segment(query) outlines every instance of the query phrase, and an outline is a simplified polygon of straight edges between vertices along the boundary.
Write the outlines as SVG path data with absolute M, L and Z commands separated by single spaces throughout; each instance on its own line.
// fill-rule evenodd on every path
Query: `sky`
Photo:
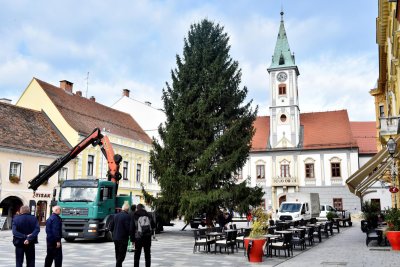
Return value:
M 208 19 L 222 26 L 230 38 L 230 56 L 239 63 L 242 73 L 242 85 L 248 88 L 247 101 L 253 100 L 253 106 L 258 106 L 258 115 L 269 115 L 270 97 L 268 68 L 273 54 L 280 23 L 280 13 L 283 8 L 285 25 L 291 51 L 295 53 L 296 61 L 299 71 L 299 104 L 301 113 L 347 109 L 351 121 L 375 121 L 374 99 L 368 92 L 375 87 L 378 76 L 378 52 L 375 23 L 378 12 L 378 0 L 338 0 L 332 1 L 310 0 L 170 0 L 122 0 L 116 1 L 94 0 L 74 0 L 62 1 L 40 0 L 0 0 L 0 98 L 8 98 L 15 104 L 34 76 L 58 87 L 60 79 L 74 82 L 74 91 L 78 90 L 88 97 L 95 96 L 97 102 L 111 107 L 122 95 L 122 89 L 129 89 L 131 97 L 141 102 L 150 101 L 154 107 L 163 108 L 162 90 L 167 82 L 171 84 L 171 70 L 176 69 L 176 55 L 182 55 L 184 40 L 192 24 Z

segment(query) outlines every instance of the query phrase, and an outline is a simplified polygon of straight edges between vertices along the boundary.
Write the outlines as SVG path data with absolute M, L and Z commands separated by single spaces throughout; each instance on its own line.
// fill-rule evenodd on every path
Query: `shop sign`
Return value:
M 50 198 L 51 196 L 51 194 L 49 193 L 37 193 L 35 192 L 33 196 L 35 198 Z

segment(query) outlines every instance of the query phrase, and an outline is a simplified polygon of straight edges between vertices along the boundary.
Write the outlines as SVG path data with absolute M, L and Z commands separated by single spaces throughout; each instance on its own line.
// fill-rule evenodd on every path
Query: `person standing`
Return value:
M 35 244 L 38 243 L 37 239 L 40 229 L 38 221 L 36 217 L 30 214 L 30 208 L 27 206 L 22 206 L 20 209 L 20 215 L 14 217 L 12 224 L 13 242 L 15 247 L 16 263 L 16 267 L 23 267 L 24 254 L 26 258 L 27 267 L 35 267 Z
M 116 214 L 110 224 L 110 229 L 113 234 L 113 239 L 115 247 L 116 267 L 122 267 L 122 264 L 125 259 L 128 245 L 128 241 L 131 236 L 132 238 L 131 225 L 131 217 L 128 213 L 129 209 L 129 204 L 125 203 L 122 207 L 122 211 Z
M 60 206 L 55 206 L 52 208 L 53 214 L 47 219 L 46 224 L 46 230 L 47 238 L 46 236 L 47 249 L 47 253 L 44 266 L 47 267 L 51 267 L 54 260 L 55 267 L 62 267 L 62 258 L 63 258 L 61 242 L 62 234 L 62 224 L 60 216 L 61 210 Z
M 134 232 L 135 249 L 134 260 L 134 267 L 139 267 L 140 260 L 142 248 L 144 249 L 145 259 L 145 267 L 151 267 L 151 250 L 150 252 L 151 245 L 152 229 L 155 229 L 155 224 L 151 217 L 145 209 L 143 204 L 138 204 L 137 209 L 134 215 L 134 225 L 135 223 Z

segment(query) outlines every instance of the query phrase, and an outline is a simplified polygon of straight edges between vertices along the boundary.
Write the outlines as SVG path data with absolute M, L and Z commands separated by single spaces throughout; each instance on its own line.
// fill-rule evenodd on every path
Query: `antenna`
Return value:
M 85 96 L 87 99 L 88 91 L 88 86 L 89 76 L 89 72 L 87 72 L 86 83 L 86 96 Z

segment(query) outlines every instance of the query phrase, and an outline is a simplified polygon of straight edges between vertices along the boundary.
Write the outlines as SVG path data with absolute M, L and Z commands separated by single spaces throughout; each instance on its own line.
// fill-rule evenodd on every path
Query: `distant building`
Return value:
M 73 93 L 73 83 L 65 80 L 60 81 L 60 88 L 35 78 L 34 77 L 17 102 L 16 105 L 30 108 L 44 112 L 72 147 L 76 145 L 96 128 L 101 129 L 103 134 L 108 136 L 116 153 L 120 154 L 123 158 L 120 167 L 120 171 L 123 177 L 119 183 L 119 193 L 128 194 L 132 192 L 135 202 L 143 202 L 141 190 L 142 183 L 149 193 L 156 195 L 159 191 L 158 182 L 154 179 L 152 168 L 149 162 L 149 154 L 152 147 L 151 139 L 133 118 L 128 114 L 97 103 L 94 97 L 86 99 L 79 90 Z M 76 166 L 75 178 L 105 178 L 107 173 L 108 165 L 99 147 L 89 147 L 80 154 L 75 162 Z
M 0 186 L 0 208 L 2 211 L 0 216 L 7 217 L 7 227 L 10 227 L 12 218 L 22 205 L 30 205 L 33 214 L 37 217 L 42 226 L 50 214 L 50 204 L 53 194 L 53 188 L 58 186 L 60 181 L 72 178 L 74 171 L 74 164 L 71 162 L 66 165 L 34 193 L 28 187 L 28 181 L 34 178 L 41 170 L 45 168 L 57 158 L 66 154 L 70 149 L 67 143 L 52 124 L 44 112 L 15 106 L 10 104 L 0 102 Z
M 239 175 L 243 180 L 248 179 L 248 183 L 252 186 L 258 185 L 264 189 L 265 208 L 272 210 L 277 209 L 281 202 L 285 201 L 287 193 L 296 192 L 312 192 L 319 193 L 321 204 L 329 204 L 340 210 L 345 209 L 354 212 L 360 212 L 360 199 L 354 195 L 350 193 L 345 183 L 346 179 L 359 168 L 360 152 L 368 148 L 367 158 L 376 153 L 376 149 L 369 150 L 372 147 L 376 147 L 376 140 L 372 138 L 363 139 L 354 137 L 357 130 L 357 123 L 350 122 L 346 110 L 306 113 L 300 113 L 298 89 L 298 77 L 300 73 L 295 61 L 295 56 L 291 53 L 284 25 L 283 12 L 276 44 L 271 64 L 268 70 L 270 82 L 271 95 L 270 116 L 258 116 L 254 124 L 256 131 L 252 141 L 252 146 L 248 160 Z M 374 130 L 374 124 L 368 123 L 361 127 Z
M 151 103 L 147 101 L 145 102 L 141 102 L 130 97 L 130 90 L 126 89 L 123 89 L 122 97 L 114 104 L 110 107 L 125 112 L 131 115 L 138 123 L 147 134 L 151 137 L 161 141 L 158 132 L 158 127 L 166 121 L 166 116 L 163 110 L 159 108 L 153 107 Z

